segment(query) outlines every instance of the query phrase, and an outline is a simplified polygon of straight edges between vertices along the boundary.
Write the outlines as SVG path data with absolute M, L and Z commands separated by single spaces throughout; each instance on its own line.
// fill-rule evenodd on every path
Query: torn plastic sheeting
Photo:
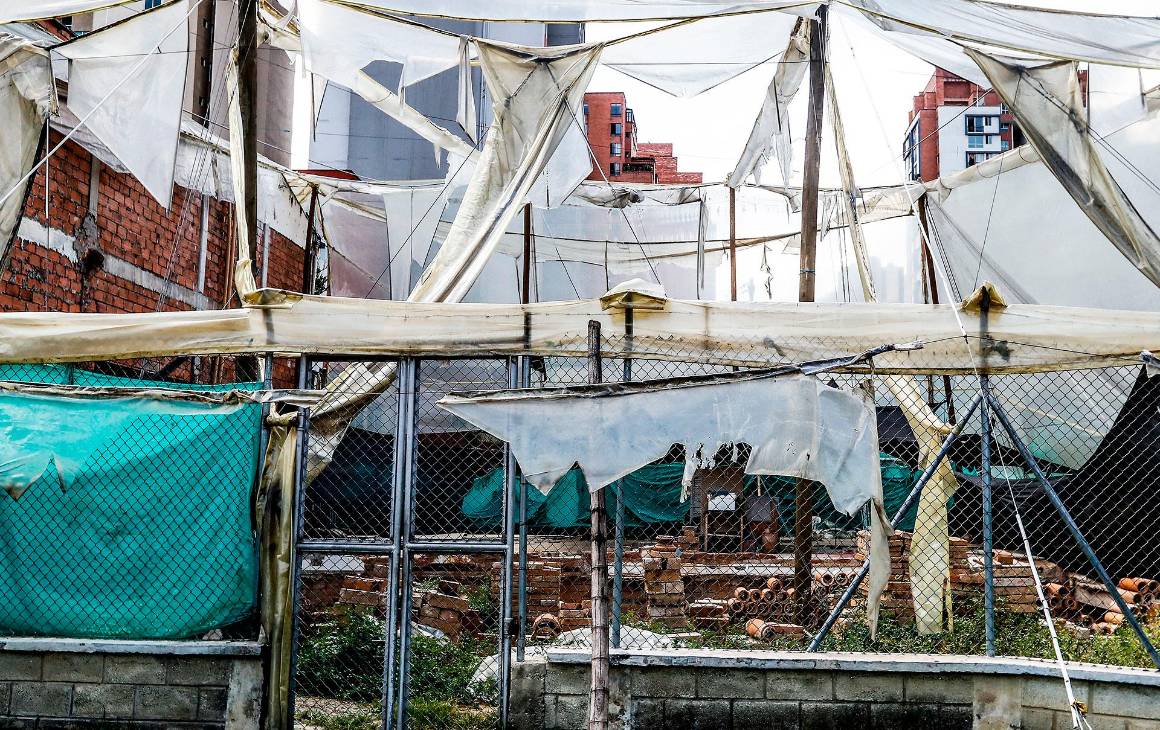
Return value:
M 4 144 L 0 146 L 0 195 L 8 195 L 0 204 L 0 271 L 7 261 L 9 247 L 18 226 L 31 178 L 15 189 L 22 178 L 29 173 L 35 161 L 45 119 L 55 104 L 55 87 L 48 56 L 45 52 L 18 38 L 0 32 L 0 129 L 5 129 Z
M 0 0 L 0 24 L 37 20 L 87 13 L 99 9 L 125 4 L 129 4 L 132 0 Z
M 119 158 L 155 199 L 168 209 L 171 201 L 185 87 L 189 34 L 186 30 L 187 19 L 192 10 L 188 0 L 179 0 L 57 46 L 53 50 L 69 60 L 69 91 L 67 104 L 92 132 Z
M 664 456 L 673 444 L 682 444 L 687 455 L 686 486 L 696 466 L 708 467 L 721 445 L 747 443 L 752 449 L 745 471 L 749 474 L 791 476 L 823 483 L 837 511 L 851 516 L 869 502 L 873 540 L 868 608 L 871 626 L 876 626 L 877 602 L 889 574 L 875 410 L 864 398 L 826 386 L 813 377 L 798 375 L 725 376 L 707 380 L 593 386 L 542 391 L 509 391 L 471 395 L 447 395 L 438 405 L 508 443 L 526 478 L 544 494 L 576 464 L 582 469 L 592 492 Z

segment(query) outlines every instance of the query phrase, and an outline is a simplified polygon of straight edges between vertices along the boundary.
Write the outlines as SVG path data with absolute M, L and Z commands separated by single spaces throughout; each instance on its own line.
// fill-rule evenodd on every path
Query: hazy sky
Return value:
M 902 179 L 901 148 L 913 96 L 921 91 L 932 72 L 932 67 L 860 28 L 851 27 L 835 17 L 830 30 L 830 61 L 857 180 L 863 186 L 893 183 Z M 588 90 L 595 91 L 624 91 L 639 123 L 638 141 L 672 141 L 682 170 L 704 171 L 706 180 L 721 180 L 731 171 L 748 135 L 774 69 L 772 62 L 753 69 L 727 83 L 691 99 L 678 99 L 606 67 L 599 67 Z M 1022 5 L 1103 13 L 1135 13 L 1160 12 L 1160 4 L 1141 0 L 1019 0 Z M 586 31 L 588 41 L 606 40 L 626 35 L 649 25 L 646 24 L 589 24 Z M 804 133 L 806 90 L 804 86 L 791 109 L 791 131 L 797 144 Z M 823 163 L 823 184 L 838 184 L 835 166 Z M 769 182 L 778 182 L 777 170 L 768 170 Z M 800 143 L 795 167 L 800 168 Z

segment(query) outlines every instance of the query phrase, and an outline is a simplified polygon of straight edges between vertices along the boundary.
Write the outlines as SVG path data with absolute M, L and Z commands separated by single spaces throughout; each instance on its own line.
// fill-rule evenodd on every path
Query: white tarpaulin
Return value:
M 56 47 L 54 51 L 69 59 L 69 87 L 67 106 L 83 121 L 84 125 L 116 155 L 151 194 L 167 209 L 170 205 L 185 89 L 189 37 L 187 19 L 192 10 L 188 0 L 181 0 L 141 14 Z
M 128 3 L 132 0 L 0 0 L 0 24 L 67 16 L 89 12 L 99 9 Z
M 419 16 L 460 18 L 479 20 L 528 22 L 562 22 L 633 21 L 695 18 L 732 13 L 768 10 L 808 8 L 810 14 L 818 3 L 805 0 L 558 0 L 530 4 L 525 0 L 492 0 L 486 3 L 475 0 L 339 0 L 346 4 L 380 9 L 399 14 Z
M 400 87 L 405 87 L 460 65 L 461 50 L 459 36 L 408 23 L 386 19 L 321 0 L 297 0 L 301 44 L 307 70 L 348 86 L 354 74 L 376 61 L 391 61 L 402 64 Z
M 1103 163 L 1085 120 L 1084 103 L 1075 62 L 1061 62 L 1032 69 L 1018 64 L 1006 62 L 968 49 L 968 53 L 990 79 L 992 86 L 1008 106 L 1043 162 L 1086 215 L 1117 249 L 1153 283 L 1160 287 L 1160 239 Z
M 823 483 L 837 511 L 851 516 L 870 502 L 872 545 L 867 610 L 872 632 L 876 624 L 878 599 L 891 572 L 883 507 L 875 409 L 865 398 L 823 384 L 819 379 L 797 373 L 778 377 L 743 376 L 633 384 L 601 385 L 531 392 L 517 391 L 445 396 L 438 405 L 509 444 L 524 476 L 545 495 L 572 466 L 579 466 L 593 492 L 665 455 L 674 444 L 682 444 L 686 455 L 686 488 L 696 467 L 710 467 L 721 446 L 745 443 L 752 448 L 745 470 L 747 474 L 789 476 Z
M 55 104 L 55 86 L 47 53 L 20 39 L 0 32 L 0 129 L 4 129 L 4 142 L 0 147 L 0 196 L 6 196 L 0 202 L 0 270 L 4 270 L 11 242 L 19 222 L 31 178 L 24 180 L 33 166 L 47 116 Z
M 808 67 L 810 23 L 800 21 L 794 29 L 787 48 L 777 66 L 748 139 L 735 167 L 728 177 L 728 185 L 739 188 L 753 174 L 759 183 L 761 170 L 771 157 L 776 156 L 779 162 L 782 178 L 781 185 L 789 185 L 792 160 L 789 123 L 789 105 L 799 90 Z
M 600 63 L 679 98 L 695 96 L 762 64 L 777 60 L 784 50 L 777 39 L 788 38 L 798 18 L 784 13 L 761 13 L 746 15 L 733 15 L 702 20 L 608 44 Z

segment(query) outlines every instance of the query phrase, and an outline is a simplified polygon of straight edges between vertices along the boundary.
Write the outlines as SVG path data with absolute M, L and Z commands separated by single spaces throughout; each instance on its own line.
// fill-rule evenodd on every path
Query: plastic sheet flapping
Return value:
M 708 467 L 721 446 L 746 442 L 752 449 L 745 471 L 749 474 L 791 476 L 823 483 L 837 511 L 851 516 L 869 502 L 872 540 L 868 611 L 871 627 L 876 626 L 877 602 L 889 574 L 886 519 L 883 514 L 875 408 L 865 398 L 830 387 L 809 376 L 792 374 L 775 377 L 734 376 L 709 379 L 574 388 L 531 392 L 521 391 L 445 396 L 438 405 L 509 444 L 527 480 L 544 494 L 576 464 L 582 469 L 591 491 L 598 490 L 663 456 L 675 444 L 683 444 L 687 459 L 686 478 L 696 466 Z
M 22 40 L 0 32 L 0 129 L 4 129 L 4 144 L 0 145 L 0 195 L 8 196 L 0 204 L 0 271 L 7 260 L 9 247 L 14 237 L 31 179 L 20 185 L 20 180 L 29 173 L 35 160 L 46 117 L 55 105 L 55 86 L 47 53 Z

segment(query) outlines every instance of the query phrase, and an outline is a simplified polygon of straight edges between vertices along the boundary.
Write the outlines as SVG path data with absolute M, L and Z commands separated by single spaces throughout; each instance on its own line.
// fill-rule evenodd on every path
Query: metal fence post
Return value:
M 982 488 L 982 514 L 984 578 L 984 598 L 986 651 L 988 656 L 995 656 L 994 558 L 993 553 L 993 514 L 991 472 L 991 424 L 989 412 L 989 383 L 987 374 L 982 374 L 980 378 L 980 388 L 984 397 L 980 409 L 981 427 L 980 431 L 981 441 L 980 472 Z
M 407 487 L 407 467 L 410 429 L 408 424 L 412 424 L 413 390 L 411 380 L 412 370 L 404 364 L 400 364 L 396 378 L 397 392 L 397 414 L 392 464 L 391 521 L 391 545 L 389 553 L 388 602 L 384 640 L 382 719 L 383 727 L 390 727 L 395 695 L 395 659 L 399 628 L 399 590 L 409 590 L 408 585 L 399 586 L 400 558 L 404 539 L 403 520 L 403 495 Z
M 510 444 L 504 444 L 504 482 L 502 516 L 504 548 L 501 572 L 501 602 L 499 615 L 498 646 L 497 650 L 499 679 L 498 683 L 500 727 L 507 727 L 508 698 L 510 681 L 510 643 L 513 588 L 512 564 L 514 559 L 514 535 L 516 482 L 517 466 Z M 519 364 L 509 360 L 508 375 L 508 387 L 517 387 L 519 382 Z M 521 563 L 526 561 L 521 553 Z
M 518 630 L 516 646 L 516 660 L 523 663 L 525 656 L 525 645 L 527 629 L 527 576 L 528 566 L 527 481 L 521 476 L 518 482 L 519 504 L 519 541 L 518 598 Z M 530 388 L 530 361 L 527 355 L 517 358 L 518 368 L 518 387 Z
M 402 571 L 402 580 L 398 588 L 402 591 L 402 609 L 399 615 L 400 633 L 398 660 L 399 678 L 397 696 L 396 727 L 402 730 L 407 726 L 408 672 L 410 645 L 410 619 L 412 604 L 411 575 L 412 571 L 410 543 L 412 535 L 412 508 L 414 492 L 414 466 L 417 441 L 415 404 L 417 396 L 419 377 L 419 363 L 416 359 L 406 358 L 400 364 L 400 373 L 402 377 L 399 382 L 401 405 L 405 398 L 406 412 L 399 415 L 399 438 L 402 442 L 405 457 L 402 464 L 395 467 L 404 469 L 402 501 L 402 513 L 399 519 L 400 548 L 398 558 Z

